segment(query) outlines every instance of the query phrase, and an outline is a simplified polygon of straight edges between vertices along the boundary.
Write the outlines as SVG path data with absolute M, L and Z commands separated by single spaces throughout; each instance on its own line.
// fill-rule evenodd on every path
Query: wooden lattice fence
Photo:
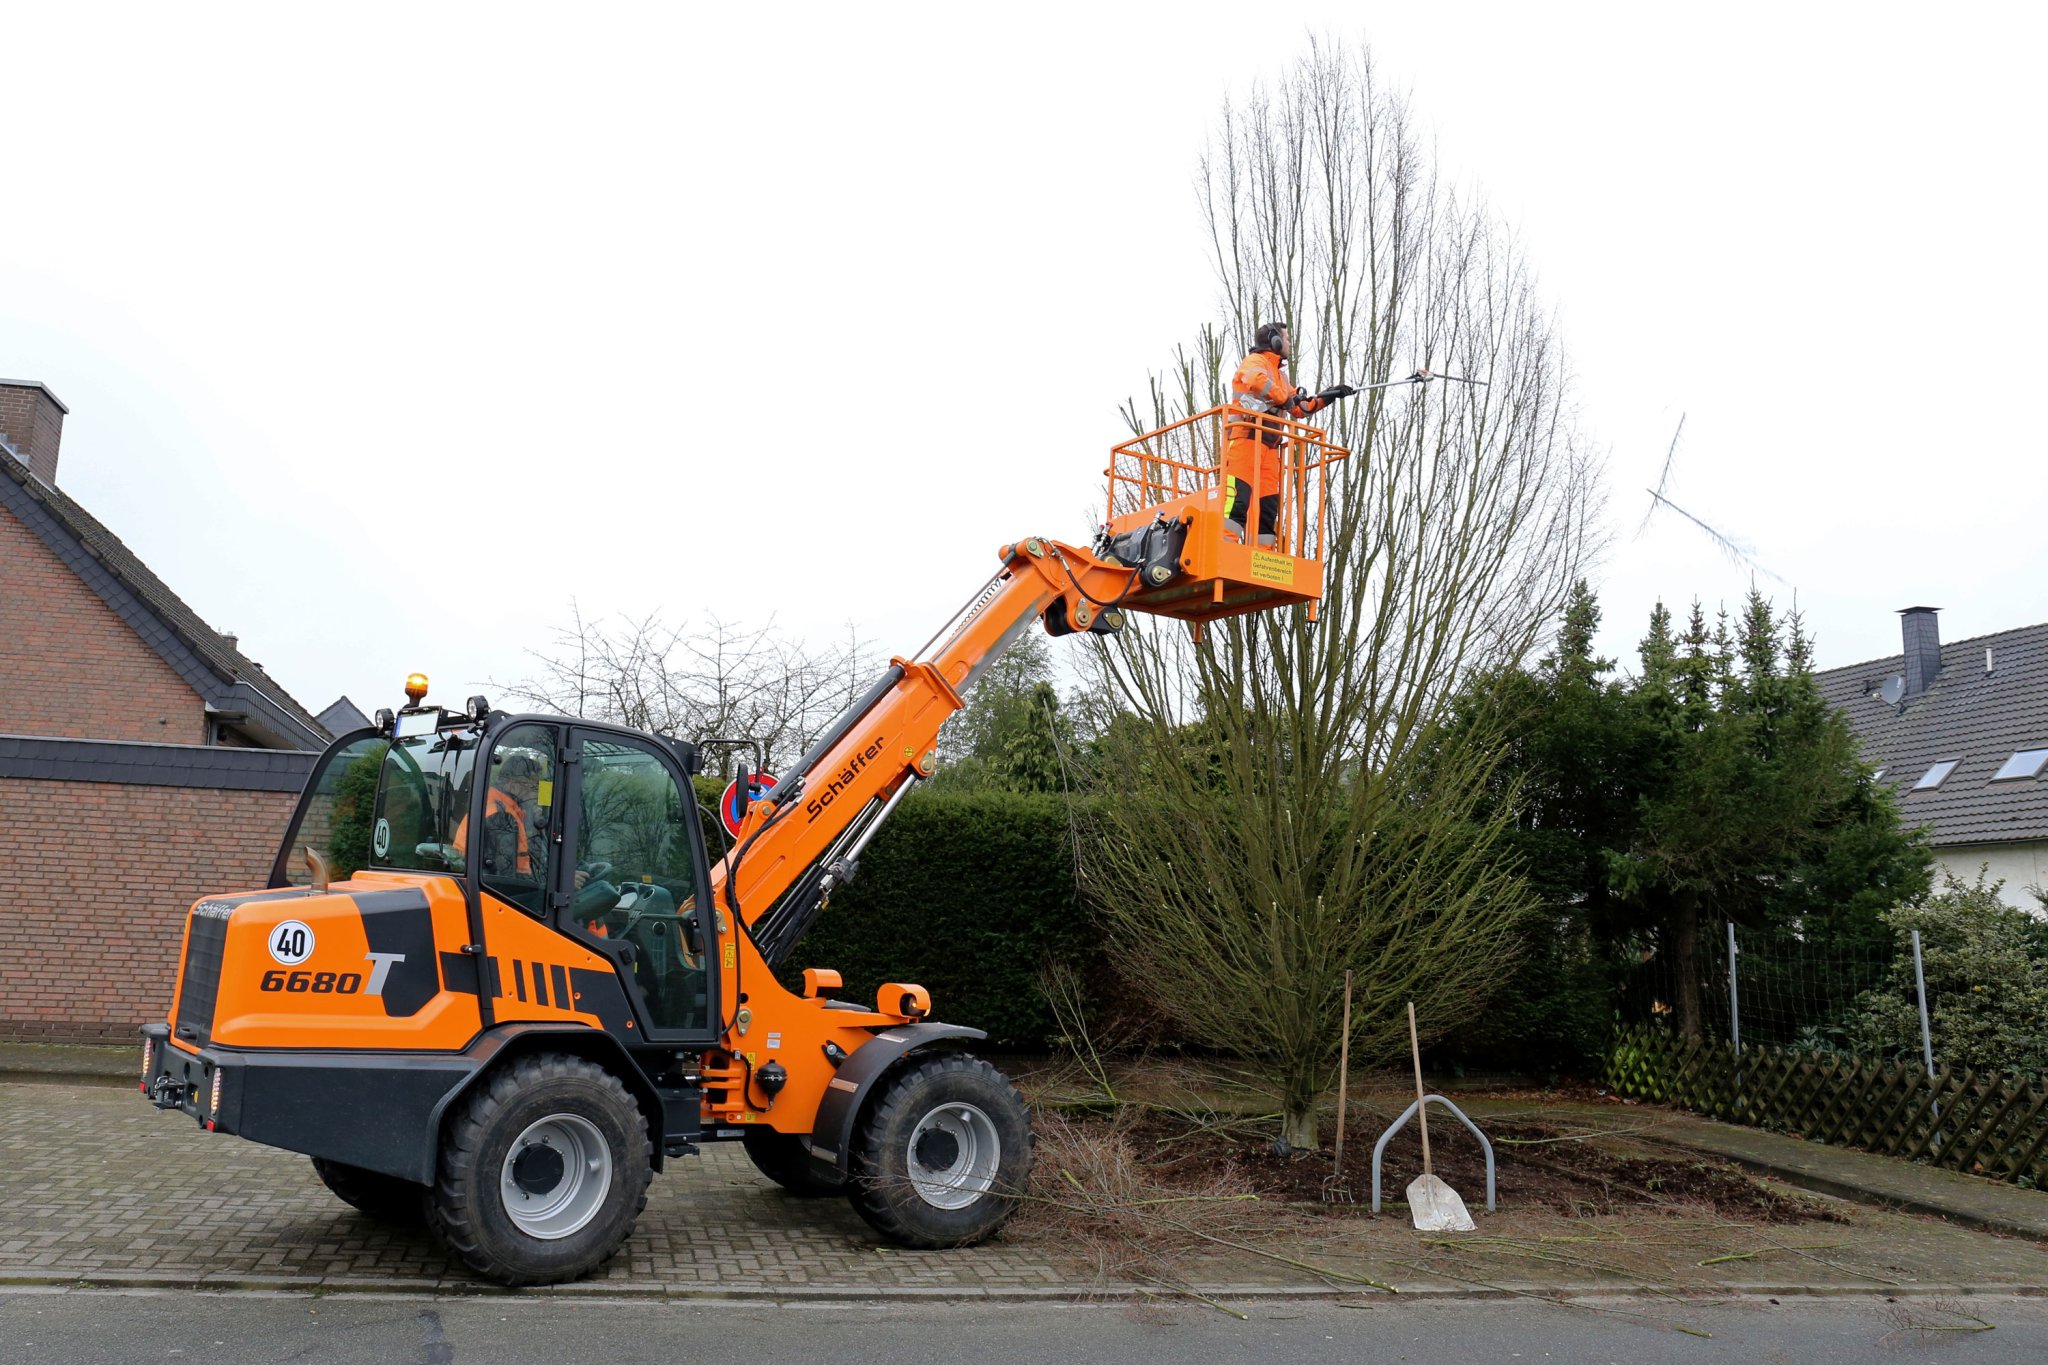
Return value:
M 1607 1064 L 1607 1084 L 1617 1094 L 1676 1105 L 1718 1118 L 2039 1187 L 2048 1187 L 2048 1086 L 2039 1078 L 1938 1067 L 1931 1079 L 1923 1066 L 1752 1045 L 1738 1056 L 1726 1040 L 1686 1039 L 1656 1024 L 1619 1028 Z

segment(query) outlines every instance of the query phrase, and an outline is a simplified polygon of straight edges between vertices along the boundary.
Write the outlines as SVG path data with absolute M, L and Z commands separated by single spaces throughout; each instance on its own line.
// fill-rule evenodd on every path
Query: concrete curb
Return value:
M 1028 1302 L 1079 1303 L 1188 1297 L 1167 1289 L 1139 1285 L 892 1288 L 746 1284 L 694 1287 L 642 1282 L 567 1285 L 517 1291 L 471 1281 L 408 1282 L 358 1277 L 150 1274 L 63 1275 L 0 1270 L 0 1291 L 161 1292 L 415 1298 L 432 1297 L 671 1302 Z M 1552 1299 L 1610 1298 L 1652 1295 L 1660 1299 L 1801 1298 L 2048 1297 L 2048 1278 L 2039 1284 L 1921 1284 L 1889 1287 L 1746 1284 L 1672 1291 L 1669 1287 L 1598 1283 L 1507 1282 L 1486 1288 L 1427 1282 L 1388 1293 L 1363 1287 L 1190 1285 L 1193 1294 L 1224 1301 L 1319 1301 L 1360 1298 L 1386 1303 L 1502 1300 L 1529 1297 Z
M 125 1071 L 118 1074 L 109 1072 L 22 1070 L 0 1070 L 0 1084 L 16 1084 L 39 1085 L 43 1084 L 88 1085 L 117 1088 L 134 1088 L 137 1078 Z
M 1700 1156 L 1725 1161 L 1751 1171 L 1809 1191 L 1886 1210 L 1900 1211 L 1939 1218 L 1956 1225 L 2035 1242 L 2048 1242 L 2039 1228 L 2006 1221 L 1926 1200 L 1892 1194 L 1752 1157 L 1660 1134 L 1649 1133 L 1633 1135 L 1642 1140 Z
M 134 1085 L 140 1064 L 140 1042 L 133 1044 L 84 1044 L 0 1043 L 0 1084 L 45 1084 Z

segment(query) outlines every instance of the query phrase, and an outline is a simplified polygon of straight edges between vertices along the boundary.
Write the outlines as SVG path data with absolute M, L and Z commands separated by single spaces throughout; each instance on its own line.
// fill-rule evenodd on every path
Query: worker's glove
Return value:
M 1316 395 L 1317 399 L 1325 404 L 1354 395 L 1359 391 L 1350 385 L 1339 384 L 1325 389 Z

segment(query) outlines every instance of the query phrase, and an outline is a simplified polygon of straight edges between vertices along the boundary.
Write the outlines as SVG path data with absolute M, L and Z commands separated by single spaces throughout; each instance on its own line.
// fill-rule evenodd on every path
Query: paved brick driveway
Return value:
M 27 1282 L 474 1292 L 487 1288 L 421 1233 L 399 1232 L 364 1218 L 329 1195 L 303 1157 L 200 1131 L 187 1117 L 153 1111 L 134 1090 L 97 1084 L 0 1083 L 0 1287 Z M 1463 1261 L 1396 1218 L 1345 1220 L 1341 1228 L 1312 1212 L 1274 1213 L 1274 1246 L 1340 1270 L 1395 1280 L 1405 1292 L 1465 1292 L 1512 1283 L 1523 1293 L 1646 1282 L 1665 1292 L 1824 1288 L 1913 1292 L 1960 1284 L 1985 1288 L 2048 1287 L 2048 1249 L 1876 1209 L 1853 1209 L 1848 1223 L 1781 1229 L 1665 1215 L 1581 1220 L 1504 1206 Z M 542 1292 L 563 1295 L 767 1295 L 786 1298 L 1093 1294 L 1104 1289 L 1091 1262 L 1043 1229 L 969 1250 L 918 1253 L 884 1245 L 841 1199 L 795 1200 L 756 1174 L 736 1145 L 712 1145 L 657 1177 L 632 1240 L 600 1277 Z M 1189 1259 L 1182 1269 L 1190 1281 L 1215 1294 L 1349 1290 L 1279 1261 L 1229 1254 Z M 1603 1257 L 1628 1235 L 1643 1238 L 1619 1276 L 1590 1276 L 1550 1253 L 1534 1261 L 1479 1253 L 1533 1247 L 1539 1238 L 1598 1243 Z M 1791 1237 L 1822 1240 L 1824 1260 L 1787 1247 L 1766 1258 L 1759 1250 Z
M 361 1217 L 324 1190 L 304 1157 L 201 1131 L 186 1116 L 156 1112 L 134 1091 L 99 1086 L 0 1083 L 0 1281 L 65 1277 L 235 1285 L 319 1281 L 341 1288 L 403 1281 L 410 1287 L 476 1288 L 480 1283 L 423 1233 L 399 1232 Z M 649 1204 L 625 1250 L 593 1284 L 615 1291 L 787 1290 L 964 1293 L 1063 1286 L 1068 1280 L 1041 1251 L 1001 1243 L 945 1253 L 887 1248 L 841 1199 L 793 1200 L 757 1174 L 736 1144 L 715 1144 L 698 1157 L 675 1160 L 653 1182 Z

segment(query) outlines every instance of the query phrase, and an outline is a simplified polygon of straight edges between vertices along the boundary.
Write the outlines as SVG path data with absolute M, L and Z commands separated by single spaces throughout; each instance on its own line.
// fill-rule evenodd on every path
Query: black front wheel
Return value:
M 621 1247 L 646 1203 L 652 1158 L 645 1117 L 618 1077 L 589 1061 L 567 1055 L 543 1054 L 519 1059 L 497 1071 L 469 1095 L 447 1128 L 428 1205 L 432 1225 L 448 1248 L 480 1275 L 510 1285 L 532 1285 L 575 1279 L 599 1267 Z
M 875 1229 L 902 1246 L 940 1248 L 972 1245 L 992 1235 L 1013 1212 L 1031 1165 L 1033 1139 L 1026 1104 L 1005 1075 L 986 1062 L 964 1053 L 912 1057 L 883 1081 L 864 1113 L 853 1146 L 849 1187 L 852 1206 Z
M 812 1159 L 804 1139 L 763 1127 L 749 1127 L 743 1132 L 742 1147 L 759 1172 L 793 1195 L 806 1198 L 842 1194 L 845 1189 L 845 1179 L 835 1171 L 822 1170 Z
M 314 1171 L 325 1186 L 342 1201 L 374 1219 L 399 1225 L 419 1225 L 426 1220 L 425 1198 L 428 1190 L 423 1185 L 381 1173 L 314 1156 L 311 1160 Z

